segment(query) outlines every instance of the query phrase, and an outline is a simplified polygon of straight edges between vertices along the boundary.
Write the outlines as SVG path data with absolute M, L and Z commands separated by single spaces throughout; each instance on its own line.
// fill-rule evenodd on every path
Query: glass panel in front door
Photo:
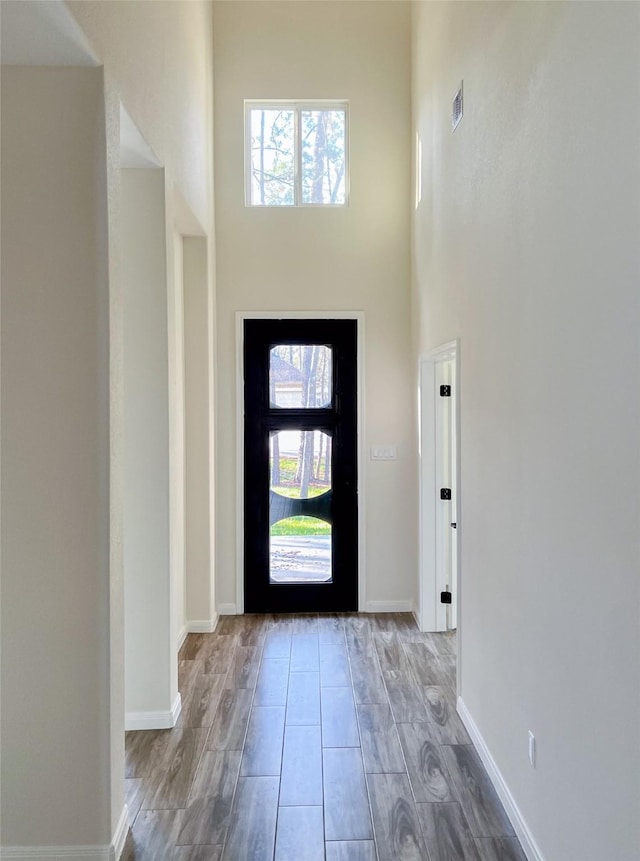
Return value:
M 288 429 L 271 433 L 269 467 L 270 482 L 269 495 L 269 563 L 271 583 L 288 583 L 307 584 L 332 581 L 331 550 L 332 539 L 331 518 L 331 435 L 319 430 Z
M 279 344 L 271 348 L 269 359 L 269 385 L 271 406 L 277 408 L 298 408 L 314 409 L 330 407 L 332 392 L 332 352 L 330 347 L 322 345 Z
M 270 487 L 271 491 L 285 497 L 303 499 L 319 496 L 331 489 L 331 436 L 319 430 L 310 431 L 295 429 L 279 431 L 270 435 Z
M 332 560 L 331 543 L 331 524 L 320 518 L 302 515 L 286 518 L 278 521 L 270 527 L 270 583 L 310 584 L 330 582 L 332 578 L 331 569 Z

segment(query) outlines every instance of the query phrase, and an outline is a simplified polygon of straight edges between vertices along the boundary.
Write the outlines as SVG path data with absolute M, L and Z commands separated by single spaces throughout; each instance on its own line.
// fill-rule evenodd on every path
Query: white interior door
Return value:
M 456 629 L 458 621 L 458 552 L 457 397 L 456 361 L 457 345 L 454 341 L 422 359 L 420 369 L 420 545 L 421 567 L 420 598 L 420 623 L 423 631 L 440 631 Z M 442 600 L 443 594 L 450 602 Z
M 448 630 L 455 629 L 457 625 L 457 594 L 458 590 L 457 539 L 457 472 L 456 393 L 456 364 L 454 358 L 440 363 L 436 366 L 442 379 L 442 385 L 448 388 L 449 396 L 439 396 L 439 404 L 441 413 L 442 441 L 436 452 L 438 459 L 442 462 L 443 486 L 451 491 L 449 500 L 441 500 L 442 508 L 442 530 L 441 539 L 443 547 L 443 568 L 444 592 L 449 592 L 451 604 L 442 604 L 445 612 L 444 626 Z
M 454 379 L 455 363 L 451 358 L 435 363 L 435 401 L 434 405 L 435 419 L 436 499 L 436 593 L 438 630 L 448 630 L 456 627 L 455 601 L 457 590 L 456 569 L 457 565 L 456 518 L 455 447 Z M 446 595 L 452 603 L 445 603 L 442 599 Z
M 452 395 L 450 399 L 450 445 L 449 449 L 450 467 L 450 477 L 452 492 L 452 496 L 450 512 L 449 536 L 450 550 L 450 576 L 452 599 L 449 609 L 447 629 L 457 629 L 458 573 L 458 535 L 457 531 L 458 509 L 458 483 L 457 466 L 458 462 L 457 439 L 457 369 L 455 359 L 449 362 L 450 368 L 451 391 Z

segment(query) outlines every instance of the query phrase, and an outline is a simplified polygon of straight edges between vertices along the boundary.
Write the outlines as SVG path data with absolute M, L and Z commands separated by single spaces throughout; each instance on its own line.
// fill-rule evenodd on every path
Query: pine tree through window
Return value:
M 246 204 L 252 206 L 344 206 L 347 202 L 347 104 L 343 102 L 300 103 L 280 102 L 246 102 L 245 107 L 246 186 Z

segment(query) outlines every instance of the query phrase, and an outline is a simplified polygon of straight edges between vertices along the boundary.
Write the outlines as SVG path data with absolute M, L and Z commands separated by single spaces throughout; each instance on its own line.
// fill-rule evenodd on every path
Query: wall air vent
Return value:
M 455 130 L 462 118 L 463 114 L 463 85 L 461 81 L 460 86 L 453 100 L 452 107 L 452 131 Z

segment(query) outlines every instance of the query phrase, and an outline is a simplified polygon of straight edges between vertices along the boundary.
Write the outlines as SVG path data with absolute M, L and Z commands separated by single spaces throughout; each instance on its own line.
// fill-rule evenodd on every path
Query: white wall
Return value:
M 23 288 L 35 267 L 49 275 L 50 258 L 72 264 L 70 290 L 86 275 L 90 253 L 108 261 L 108 287 L 96 299 L 96 313 L 86 311 L 94 296 L 84 282 L 80 302 L 46 347 L 38 346 L 9 371 L 17 400 L 3 392 L 3 430 L 13 428 L 3 451 L 3 470 L 22 471 L 31 447 L 28 436 L 14 431 L 23 418 L 12 410 L 29 397 L 29 373 L 42 374 L 62 364 L 70 382 L 93 373 L 92 359 L 75 361 L 90 334 L 100 357 L 100 373 L 109 374 L 110 397 L 100 416 L 100 442 L 91 455 L 94 413 L 79 404 L 86 393 L 78 393 L 65 421 L 78 423 L 68 439 L 80 437 L 82 458 L 64 486 L 59 509 L 44 512 L 43 539 L 22 550 L 47 559 L 47 566 L 31 566 L 29 576 L 11 582 L 3 576 L 3 607 L 14 647 L 4 648 L 3 694 L 16 690 L 9 722 L 3 717 L 3 779 L 13 778 L 5 752 L 13 745 L 18 783 L 3 795 L 3 843 L 108 845 L 119 821 L 123 803 L 124 753 L 123 557 L 122 536 L 124 487 L 123 298 L 120 239 L 119 126 L 120 100 L 164 167 L 166 216 L 169 238 L 175 229 L 204 236 L 208 261 L 213 258 L 212 73 L 211 5 L 206 2 L 106 2 L 49 4 L 22 0 L 17 4 L 2 2 L 2 36 L 17 64 L 97 62 L 104 64 L 104 88 L 95 104 L 81 87 L 50 99 L 55 123 L 46 103 L 48 82 L 59 72 L 45 69 L 35 98 L 28 87 L 2 103 L 3 136 L 25 134 L 24 155 L 17 137 L 10 149 L 17 161 L 4 171 L 9 154 L 3 151 L 3 233 L 11 232 L 13 255 L 3 255 L 3 293 L 9 295 L 11 278 L 20 288 L 18 321 L 5 313 L 3 323 L 18 339 L 41 326 L 42 309 Z M 103 477 L 111 499 L 99 514 L 89 505 L 78 520 L 81 543 L 53 543 L 56 531 L 45 523 L 61 515 L 78 482 L 92 481 L 95 473 Z M 109 575 L 101 594 L 96 579 L 101 567 L 94 559 L 83 565 L 83 580 L 76 590 L 77 565 L 66 566 L 73 553 L 91 555 L 89 534 L 81 529 L 84 517 L 106 538 Z M 81 617 L 87 604 L 91 606 L 84 623 L 66 626 L 78 637 L 69 637 L 64 648 L 39 648 L 61 619 Z M 24 492 L 38 498 L 38 483 L 48 479 L 37 457 Z M 20 199 L 32 190 L 33 216 L 22 218 Z M 100 701 L 76 701 L 90 684 L 100 691 Z M 70 200 L 65 180 L 81 178 L 79 197 Z M 22 647 L 25 636 L 38 652 L 35 673 L 29 672 L 33 659 Z M 42 731 L 45 755 L 37 760 L 22 755 L 36 748 Z M 50 595 L 49 570 L 60 572 L 58 593 Z M 212 265 L 208 265 L 209 316 L 215 291 Z M 85 243 L 68 226 L 76 219 L 89 234 Z M 170 281 L 173 273 L 173 245 L 165 247 Z M 70 325 L 87 313 L 94 328 Z M 41 225 L 46 241 L 43 251 L 34 243 Z M 67 19 L 70 7 L 88 40 Z M 64 598 L 63 611 L 53 616 L 48 609 Z M 95 208 L 91 217 L 85 203 L 95 193 Z M 34 410 L 48 411 L 50 393 Z M 56 265 L 50 265 L 52 286 L 58 285 Z M 53 308 L 62 321 L 66 300 Z M 4 564 L 13 551 L 3 540 Z M 91 146 L 93 176 L 85 169 Z M 42 137 L 37 135 L 38 122 L 49 125 Z M 46 431 L 44 418 L 30 432 Z M 48 671 L 44 684 L 38 683 L 41 667 Z M 71 787 L 60 794 L 61 775 Z M 10 723 L 19 724 L 15 745 Z M 77 48 L 88 41 L 94 47 L 88 52 Z M 3 337 L 3 354 L 14 342 Z M 106 392 L 94 383 L 92 397 Z M 111 767 L 102 768 L 102 757 L 111 758 Z M 30 709 L 27 722 L 17 710 Z M 32 523 L 41 511 L 31 506 Z M 106 171 L 107 181 L 92 181 Z M 3 474 L 3 492 L 11 486 Z
M 163 167 L 165 174 L 165 196 L 168 243 L 166 247 L 169 291 L 171 452 L 171 566 L 173 582 L 172 640 L 177 642 L 185 621 L 181 599 L 184 593 L 185 525 L 180 523 L 184 516 L 184 377 L 182 335 L 182 308 L 180 239 L 173 241 L 174 231 L 205 237 L 207 258 L 213 255 L 213 188 L 212 139 L 213 91 L 211 5 L 206 2 L 172 2 L 152 3 L 133 0 L 125 4 L 69 2 L 68 6 L 88 37 L 133 120 Z M 213 266 L 207 268 L 208 290 L 213 293 Z
M 212 137 L 212 101 L 211 4 L 203 0 L 148 2 L 144 0 L 128 0 L 124 3 L 114 3 L 109 0 L 69 0 L 66 4 L 84 31 L 114 82 L 129 113 L 165 169 L 168 189 L 176 185 L 196 218 L 207 233 L 211 230 L 213 222 L 212 171 L 211 155 Z
M 124 552 L 123 547 L 124 429 L 123 359 L 123 305 L 124 287 L 120 272 L 121 257 L 119 246 L 121 207 L 121 186 L 120 182 L 121 162 L 121 101 L 111 82 L 104 80 L 107 185 L 106 196 L 100 203 L 100 218 L 106 222 L 108 238 L 109 280 L 108 308 L 109 316 L 109 444 L 110 448 L 109 479 L 110 502 L 109 521 L 110 550 L 109 557 L 109 574 L 110 682 L 111 830 L 112 840 L 117 838 L 124 811 L 125 749 L 124 727 L 125 705 L 124 680 Z
M 171 711 L 177 691 L 177 671 L 172 654 L 171 624 L 172 596 L 177 586 L 171 575 L 170 510 L 170 419 L 169 404 L 168 305 L 164 174 L 162 170 L 126 169 L 121 171 L 121 272 L 124 288 L 123 322 L 124 326 L 124 511 L 125 709 L 127 714 Z
M 171 607 L 170 614 L 172 669 L 177 666 L 175 657 L 184 634 L 185 618 L 185 595 L 186 591 L 185 572 L 186 549 L 185 476 L 185 353 L 182 238 L 170 221 L 166 221 L 167 238 L 171 237 L 166 244 L 168 270 L 171 277 L 167 280 L 168 306 L 169 463 L 170 485 L 169 528 L 170 553 Z M 165 186 L 167 211 L 171 209 L 171 197 Z
M 183 245 L 185 356 L 186 452 L 186 568 L 187 572 L 186 617 L 189 627 L 212 628 L 215 621 L 213 554 L 211 531 L 210 491 L 213 474 L 210 453 L 210 393 L 212 389 L 213 368 L 209 349 L 210 321 L 206 245 L 202 237 L 185 237 Z
M 217 477 L 217 599 L 221 604 L 236 602 L 236 496 L 235 311 L 240 310 L 364 310 L 366 325 L 364 444 L 395 443 L 399 451 L 397 462 L 367 462 L 363 500 L 366 507 L 366 593 L 360 596 L 361 607 L 372 601 L 412 601 L 416 594 L 416 506 L 413 392 L 411 382 L 409 302 L 410 66 L 409 6 L 403 2 L 214 3 L 216 209 L 220 215 L 217 225 L 218 368 Z M 244 206 L 243 147 L 243 99 L 348 99 L 350 103 L 350 205 L 343 209 L 251 209 Z
M 422 201 L 414 220 L 416 353 L 458 336 L 461 340 L 462 506 L 462 697 L 547 861 L 635 861 L 640 855 L 640 749 L 637 736 L 640 684 L 639 566 L 639 374 L 640 98 L 638 73 L 640 6 L 622 3 L 420 3 L 414 9 L 414 119 L 422 144 Z M 464 119 L 454 134 L 450 127 L 451 99 L 464 78 Z M 527 761 L 527 730 L 537 736 L 538 759 L 535 771 Z
M 2 722 L 2 845 L 108 844 L 111 839 L 109 565 L 109 290 L 105 204 L 106 192 L 104 97 L 101 69 L 2 68 Z
M 139 130 L 164 168 L 166 220 L 168 241 L 166 246 L 169 299 L 169 384 L 171 476 L 170 495 L 171 514 L 172 642 L 177 644 L 185 623 L 185 530 L 184 366 L 181 238 L 182 234 L 197 235 L 205 240 L 207 261 L 206 276 L 210 303 L 215 303 L 213 253 L 213 96 L 212 11 L 210 3 L 170 0 L 161 3 L 130 0 L 125 4 L 108 2 L 74 2 L 66 3 L 105 66 L 107 76 Z M 210 411 L 214 392 L 210 389 L 205 407 Z M 209 507 L 195 516 L 206 519 L 211 511 Z M 212 572 L 207 571 L 207 580 L 211 582 Z

